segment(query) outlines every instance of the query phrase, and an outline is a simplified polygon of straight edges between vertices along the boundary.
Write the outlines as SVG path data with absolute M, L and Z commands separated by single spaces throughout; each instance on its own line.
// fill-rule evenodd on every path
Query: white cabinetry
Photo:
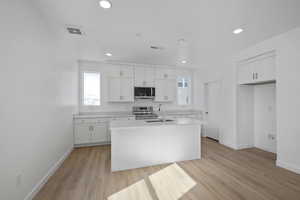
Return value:
M 107 124 L 105 123 L 101 123 L 99 124 L 95 124 L 97 125 L 93 126 L 93 130 L 91 134 L 92 134 L 91 137 L 91 141 L 94 143 L 107 142 L 109 141 L 107 128 Z
M 134 74 L 133 69 L 133 67 L 123 65 L 119 66 L 117 66 L 113 65 L 109 71 L 109 76 L 112 77 L 116 77 L 129 78 L 133 78 Z
M 155 74 L 155 79 L 175 79 L 176 74 L 174 70 L 170 69 L 156 69 Z
M 75 145 L 80 145 L 98 143 L 105 143 L 109 141 L 108 133 L 107 128 L 107 123 L 105 122 L 97 122 L 94 120 L 83 120 L 79 121 L 79 122 L 75 120 L 74 135 L 74 140 Z
M 155 101 L 158 102 L 170 102 L 174 101 L 175 97 L 175 90 L 176 84 L 175 79 L 156 79 L 155 82 L 156 93 L 155 97 Z
M 110 143 L 110 134 L 108 126 L 109 122 L 113 120 L 135 120 L 135 116 L 129 115 L 131 116 L 109 117 L 105 118 L 81 119 L 75 119 L 74 122 L 74 142 L 75 146 L 97 145 Z
M 109 92 L 108 90 L 109 96 L 109 101 L 112 102 L 133 102 L 134 100 L 134 89 L 133 78 L 127 78 L 113 77 L 109 77 Z
M 135 81 L 134 85 L 137 87 L 153 87 L 154 85 L 154 77 L 155 73 L 154 68 L 148 67 L 135 67 L 134 73 Z
M 75 139 L 75 144 L 85 144 L 90 143 L 90 127 L 91 126 L 82 124 L 80 125 L 75 125 L 74 133 Z
M 254 58 L 252 59 L 247 59 L 247 60 L 240 63 L 239 62 L 238 69 L 238 83 L 241 84 L 251 84 L 264 82 L 275 81 L 276 79 L 276 75 L 275 70 L 276 72 L 275 56 L 274 52 L 266 54 Z

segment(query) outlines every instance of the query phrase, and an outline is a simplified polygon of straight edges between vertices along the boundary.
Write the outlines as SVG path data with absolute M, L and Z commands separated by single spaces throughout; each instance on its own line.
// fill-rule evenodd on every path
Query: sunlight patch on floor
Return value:
M 162 200 L 177 200 L 180 198 L 197 184 L 181 167 L 180 167 L 175 163 L 149 176 L 150 182 L 155 192 L 154 197 L 157 196 L 157 199 Z M 140 181 L 135 183 L 131 185 L 116 193 L 115 193 L 108 197 L 108 200 L 153 200 L 145 180 Z
M 108 200 L 153 200 L 151 196 L 147 186 L 144 180 L 140 180 L 142 181 L 137 182 L 122 190 L 108 197 Z
M 153 174 L 149 177 L 151 183 L 157 195 L 160 200 L 177 200 L 182 197 L 182 196 L 196 185 L 196 182 L 180 167 L 175 163 Z

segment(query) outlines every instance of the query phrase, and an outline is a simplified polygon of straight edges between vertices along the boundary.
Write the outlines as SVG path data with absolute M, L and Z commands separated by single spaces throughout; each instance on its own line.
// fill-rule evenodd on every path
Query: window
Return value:
M 187 105 L 191 104 L 191 79 L 188 77 L 178 77 L 177 82 L 177 101 L 178 105 Z
M 83 72 L 83 105 L 88 106 L 99 106 L 100 104 L 100 73 L 96 72 Z

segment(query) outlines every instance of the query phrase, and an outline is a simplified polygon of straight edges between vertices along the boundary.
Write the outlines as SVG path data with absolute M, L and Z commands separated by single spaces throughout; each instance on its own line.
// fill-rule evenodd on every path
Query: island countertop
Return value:
M 110 124 L 110 129 L 114 129 L 133 128 L 147 127 L 156 126 L 161 126 L 180 125 L 200 125 L 204 123 L 205 122 L 200 120 L 189 118 L 178 118 L 174 119 L 171 119 L 173 121 L 154 122 L 150 122 L 153 121 L 158 120 L 160 119 L 144 120 L 120 120 L 112 121 Z M 170 119 L 165 119 L 165 120 L 169 120 Z

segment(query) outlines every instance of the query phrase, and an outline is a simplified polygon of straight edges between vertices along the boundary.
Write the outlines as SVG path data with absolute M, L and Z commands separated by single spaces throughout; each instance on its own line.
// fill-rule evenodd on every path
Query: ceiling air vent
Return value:
M 70 34 L 83 35 L 83 33 L 79 27 L 67 25 L 66 28 L 67 30 Z
M 158 50 L 163 50 L 165 48 L 161 46 L 150 46 L 151 49 Z

